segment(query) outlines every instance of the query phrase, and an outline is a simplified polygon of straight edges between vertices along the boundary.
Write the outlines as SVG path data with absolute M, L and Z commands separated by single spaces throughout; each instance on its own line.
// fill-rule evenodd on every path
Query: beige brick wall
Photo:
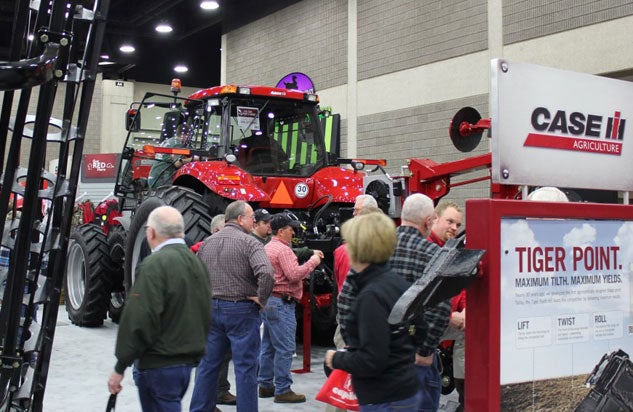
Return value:
M 486 1 L 482 0 L 463 1 L 457 0 L 442 1 L 426 0 L 394 0 L 390 1 L 374 0 L 358 0 L 358 78 L 361 80 L 442 60 L 487 49 L 487 22 Z
M 629 0 L 603 0 L 599 1 L 591 0 L 508 0 L 503 2 L 503 20 L 504 44 L 509 44 L 578 28 L 627 16 L 633 15 L 633 3 Z
M 318 90 L 344 84 L 347 78 L 347 8 L 346 1 L 334 0 L 312 0 L 300 2 L 227 34 L 225 54 L 227 52 L 226 75 L 227 83 L 237 83 L 275 85 L 285 75 L 292 72 L 303 72 L 310 77 Z

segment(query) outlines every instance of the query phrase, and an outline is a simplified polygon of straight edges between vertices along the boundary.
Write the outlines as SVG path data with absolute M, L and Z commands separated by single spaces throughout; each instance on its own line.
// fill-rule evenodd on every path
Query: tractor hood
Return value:
M 321 169 L 308 178 L 296 177 L 253 176 L 253 180 L 270 196 L 270 201 L 260 203 L 260 207 L 268 207 L 274 209 L 284 208 L 297 209 L 309 208 L 325 204 L 331 196 L 331 203 L 354 203 L 356 197 L 363 193 L 363 178 L 364 174 L 340 167 L 326 167 Z
M 185 186 L 204 184 L 210 191 L 228 199 L 258 203 L 260 207 L 268 207 L 273 209 L 286 208 L 292 209 L 313 207 L 325 204 L 331 196 L 331 203 L 346 203 L 353 204 L 357 196 L 363 193 L 363 181 L 364 173 L 340 167 L 324 167 L 309 177 L 253 176 L 237 166 L 228 164 L 224 161 L 191 162 L 179 169 L 173 183 Z

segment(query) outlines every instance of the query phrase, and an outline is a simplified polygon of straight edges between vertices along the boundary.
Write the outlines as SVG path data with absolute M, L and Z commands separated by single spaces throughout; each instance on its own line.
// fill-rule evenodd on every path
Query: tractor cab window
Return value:
M 325 153 L 318 117 L 314 105 L 301 102 L 254 97 L 256 98 L 233 99 L 230 107 L 229 146 L 236 156 L 241 167 L 253 174 L 269 175 L 308 176 L 323 166 Z

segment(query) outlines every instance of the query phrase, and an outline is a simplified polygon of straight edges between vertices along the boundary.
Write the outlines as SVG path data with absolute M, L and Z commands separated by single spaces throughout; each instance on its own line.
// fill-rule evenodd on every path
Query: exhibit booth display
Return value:
M 467 201 L 468 230 L 467 249 L 486 249 L 480 273 L 468 290 L 468 326 L 466 330 L 466 382 L 466 411 L 550 410 L 565 411 L 631 410 L 632 401 L 633 369 L 629 357 L 633 352 L 633 206 L 628 205 L 628 192 L 632 191 L 633 136 L 626 123 L 633 113 L 633 83 L 502 60 L 493 60 L 491 67 L 492 149 L 492 183 L 528 186 L 557 186 L 584 189 L 606 189 L 620 191 L 625 204 L 541 202 L 486 199 Z

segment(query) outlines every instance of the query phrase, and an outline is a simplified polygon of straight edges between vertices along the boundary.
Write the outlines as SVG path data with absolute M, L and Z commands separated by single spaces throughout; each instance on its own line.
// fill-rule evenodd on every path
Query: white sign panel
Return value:
M 619 349 L 633 354 L 633 221 L 503 219 L 501 225 L 501 270 L 500 385 L 588 374 L 604 355 Z
M 633 191 L 633 82 L 622 81 L 591 75 L 565 71 L 495 58 L 492 62 L 491 110 L 492 154 L 492 179 L 494 183 L 539 186 L 551 186 L 628 191 Z
M 260 128 L 258 114 L 259 116 L 259 110 L 255 107 L 249 107 L 237 106 L 237 115 L 238 127 L 242 130 L 259 130 Z

